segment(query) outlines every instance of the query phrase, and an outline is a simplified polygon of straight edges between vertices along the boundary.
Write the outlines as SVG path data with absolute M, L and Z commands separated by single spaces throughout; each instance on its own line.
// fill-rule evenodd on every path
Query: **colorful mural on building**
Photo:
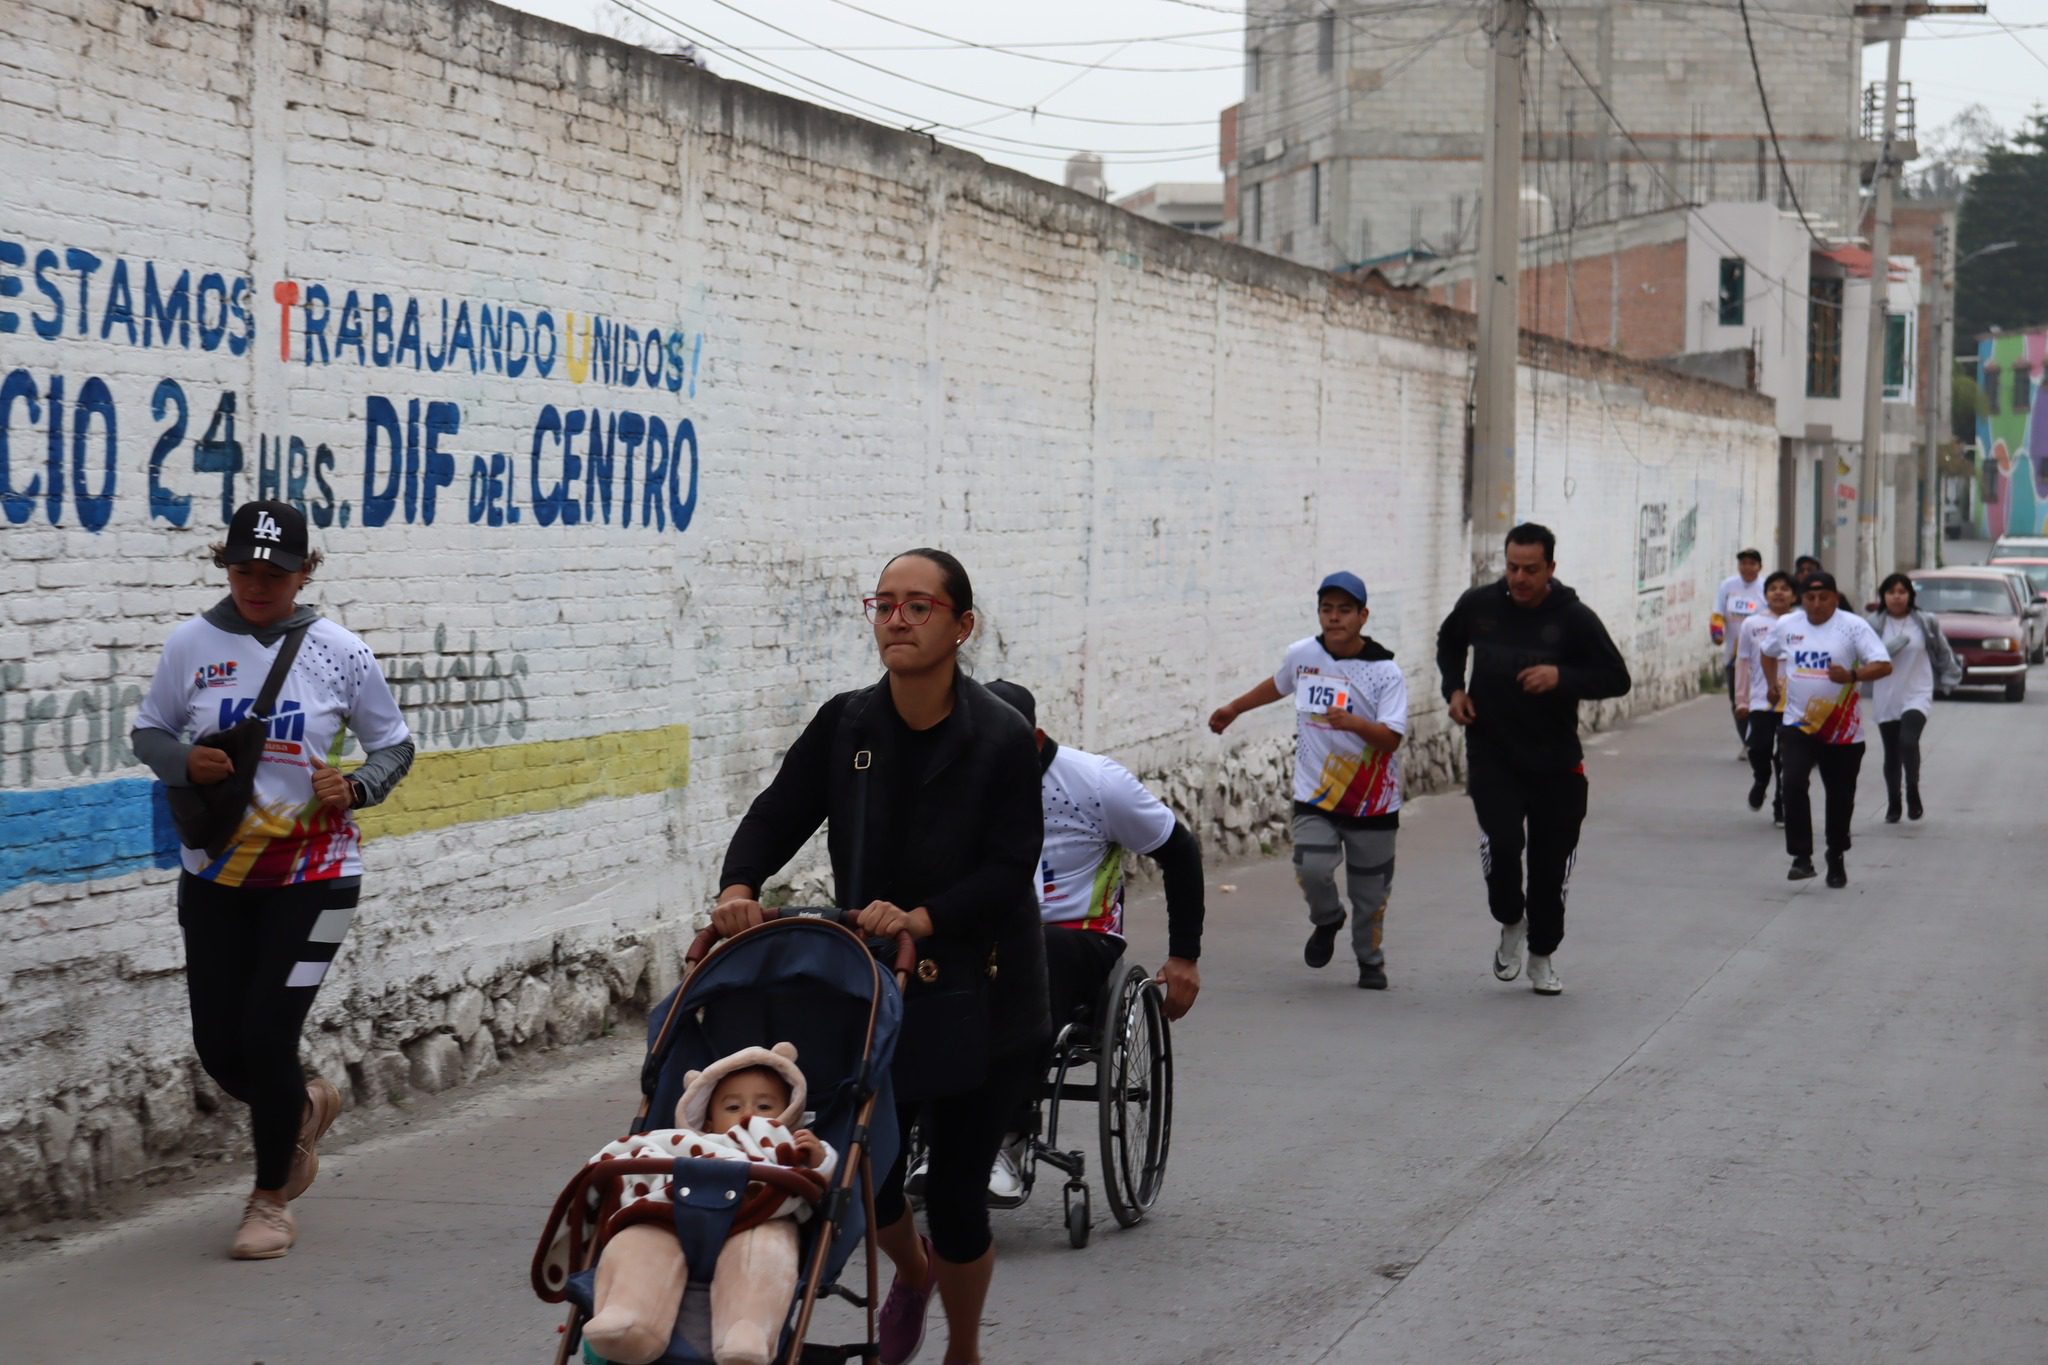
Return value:
M 2048 326 L 1988 338 L 1980 342 L 1978 379 L 1988 411 L 1978 421 L 1979 473 L 1970 502 L 1971 520 L 1977 533 L 1991 539 L 2006 535 L 2041 535 L 2048 520 L 2048 421 L 2035 421 L 2048 350 Z

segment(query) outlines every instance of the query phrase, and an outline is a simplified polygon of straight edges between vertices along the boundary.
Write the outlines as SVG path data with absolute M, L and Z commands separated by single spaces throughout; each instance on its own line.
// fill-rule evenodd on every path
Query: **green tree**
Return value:
M 1956 298 L 1956 333 L 1959 350 L 1972 351 L 1977 336 L 1996 327 L 2007 332 L 2048 322 L 2048 234 L 2037 225 L 2048 223 L 2048 114 L 2036 112 L 2025 128 L 1985 151 L 1983 169 L 1971 179 L 1960 209 L 1958 234 L 1961 257 L 1995 242 L 2014 241 L 2016 248 L 1966 263 L 1959 274 Z

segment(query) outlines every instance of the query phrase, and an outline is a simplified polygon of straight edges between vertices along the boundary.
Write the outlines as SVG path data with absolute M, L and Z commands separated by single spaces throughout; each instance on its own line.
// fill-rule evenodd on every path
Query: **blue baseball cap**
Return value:
M 1360 606 L 1364 606 L 1368 599 L 1366 586 L 1360 577 L 1347 571 L 1338 571 L 1330 574 L 1323 579 L 1318 589 L 1317 596 L 1319 601 L 1323 592 L 1334 589 L 1341 591 L 1352 597 Z

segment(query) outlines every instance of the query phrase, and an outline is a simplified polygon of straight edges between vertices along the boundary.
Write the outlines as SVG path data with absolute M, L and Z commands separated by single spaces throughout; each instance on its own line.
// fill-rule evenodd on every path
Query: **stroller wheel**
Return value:
M 1065 1218 L 1070 1244 L 1075 1249 L 1085 1248 L 1090 1237 L 1091 1225 L 1090 1193 L 1085 1183 L 1074 1181 L 1065 1186 Z

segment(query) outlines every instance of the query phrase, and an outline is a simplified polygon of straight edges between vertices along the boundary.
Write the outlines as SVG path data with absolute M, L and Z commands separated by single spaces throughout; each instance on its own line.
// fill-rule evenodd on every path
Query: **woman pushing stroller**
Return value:
M 891 559 L 864 605 L 886 675 L 871 687 L 835 696 L 820 708 L 735 832 L 726 856 L 712 927 L 730 937 L 764 920 L 759 891 L 825 823 L 839 905 L 857 912 L 860 931 L 877 939 L 907 932 L 919 945 L 918 982 L 908 997 L 895 1074 L 900 1118 L 905 1128 L 922 1105 L 930 1158 L 925 1197 L 929 1237 L 919 1235 L 904 1194 L 905 1160 L 900 1153 L 876 1191 L 877 1240 L 896 1271 L 879 1324 L 881 1365 L 905 1365 L 922 1347 L 929 1298 L 936 1289 L 947 1317 L 947 1365 L 979 1362 L 979 1321 L 994 1269 L 985 1185 L 1009 1116 L 1039 1079 L 1037 1066 L 1050 1031 L 1044 952 L 1034 882 L 1043 833 L 1033 732 L 1020 715 L 960 671 L 957 653 L 975 628 L 972 588 L 963 566 L 944 551 L 917 548 Z

